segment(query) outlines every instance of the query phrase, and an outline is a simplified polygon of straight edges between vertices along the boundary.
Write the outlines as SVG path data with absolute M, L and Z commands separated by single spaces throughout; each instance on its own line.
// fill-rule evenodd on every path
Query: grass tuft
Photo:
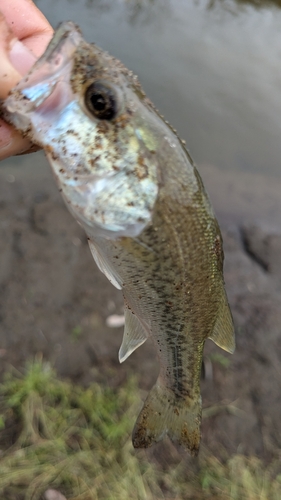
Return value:
M 256 457 L 247 457 L 237 454 L 230 458 L 226 464 L 222 464 L 214 457 L 209 457 L 203 467 L 200 475 L 202 488 L 206 495 L 203 498 L 210 498 L 207 495 L 212 494 L 211 498 L 221 500 L 280 500 L 281 496 L 281 476 L 275 471 L 277 463 L 273 462 L 270 466 L 266 467 L 261 460 Z
M 1 413 L 0 422 L 5 429 L 0 436 L 1 447 L 3 451 L 0 461 L 0 498 L 23 498 L 27 500 L 38 500 L 48 487 L 58 488 L 68 499 L 82 500 L 99 499 L 114 500 L 154 498 L 160 491 L 149 463 L 139 461 L 134 454 L 129 436 L 132 429 L 132 412 L 136 413 L 137 390 L 135 381 L 131 380 L 125 387 L 115 392 L 110 389 L 103 389 L 95 384 L 86 389 L 58 379 L 49 364 L 36 361 L 29 364 L 24 376 L 8 375 L 0 387 L 1 401 Z
M 152 454 L 132 450 L 131 435 L 139 404 L 139 394 L 135 380 L 131 380 L 116 391 L 93 384 L 87 389 L 59 379 L 49 364 L 37 360 L 28 364 L 24 374 L 7 374 L 0 388 L 0 498 L 7 500 L 43 500 L 46 489 L 53 488 L 61 492 L 69 500 L 147 500 L 162 499 L 187 500 L 279 500 L 281 496 L 281 477 L 278 459 L 267 467 L 257 458 L 234 455 L 224 463 L 203 451 L 198 463 L 180 458 L 173 446 L 167 442 L 167 447 L 158 448 L 165 451 L 166 462 L 156 462 Z

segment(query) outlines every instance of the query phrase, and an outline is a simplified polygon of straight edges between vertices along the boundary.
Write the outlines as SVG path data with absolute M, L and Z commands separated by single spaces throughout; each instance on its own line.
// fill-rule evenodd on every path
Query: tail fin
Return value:
M 139 415 L 133 431 L 133 446 L 136 448 L 146 448 L 163 439 L 166 434 L 170 437 L 172 441 L 179 443 L 190 451 L 192 455 L 197 455 L 199 448 L 201 435 L 200 431 L 201 417 L 201 399 L 200 394 L 196 400 L 178 398 L 172 391 L 160 383 L 157 382 L 148 395 L 143 407 Z

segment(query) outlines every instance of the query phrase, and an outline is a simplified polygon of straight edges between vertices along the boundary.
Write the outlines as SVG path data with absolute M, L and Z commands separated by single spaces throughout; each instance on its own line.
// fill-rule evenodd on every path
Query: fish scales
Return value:
M 215 241 L 219 234 L 215 220 L 211 227 L 208 221 L 194 216 L 193 209 L 183 209 L 181 203 L 171 208 L 167 205 L 166 194 L 156 203 L 152 226 L 145 230 L 137 240 L 126 239 L 122 241 L 116 264 L 123 279 L 123 290 L 128 303 L 132 302 L 132 308 L 152 326 L 153 336 L 161 353 L 161 377 L 166 378 L 166 384 L 180 396 L 191 395 L 194 387 L 198 394 L 199 389 L 200 367 L 193 350 L 203 350 L 203 341 L 211 335 L 216 317 L 212 311 L 217 311 L 221 298 L 222 290 L 217 281 L 208 279 L 220 268 L 220 260 L 215 251 Z M 142 271 L 137 287 L 131 282 L 137 262 Z M 209 303 L 209 315 L 202 315 L 202 309 Z M 182 251 L 182 246 L 194 247 L 189 254 Z M 202 244 L 206 238 L 209 242 L 209 255 L 206 254 L 206 245 Z M 199 266 L 194 268 L 195 257 L 200 260 Z M 198 237 L 195 241 L 190 235 L 197 233 Z M 175 263 L 177 263 L 176 277 L 174 271 Z M 116 258 L 116 252 L 113 252 L 112 259 Z M 126 274 L 122 272 L 122 268 L 126 268 Z M 182 223 L 177 227 L 179 218 Z M 205 286 L 209 280 L 209 287 Z M 171 233 L 174 237 L 171 242 Z M 159 260 L 159 254 L 163 257 Z
M 147 447 L 168 435 L 174 441 L 184 445 L 193 455 L 198 452 L 200 441 L 201 408 L 200 379 L 204 342 L 208 337 L 230 352 L 234 351 L 234 336 L 232 320 L 224 288 L 222 239 L 219 228 L 199 174 L 183 144 L 147 98 L 136 77 L 119 62 L 97 47 L 84 41 L 78 28 L 73 23 L 64 23 L 59 27 L 45 53 L 1 106 L 3 117 L 34 142 L 44 148 L 63 196 L 70 211 L 86 231 L 92 253 L 98 266 L 115 286 L 123 291 L 125 312 L 125 329 L 119 356 L 121 363 L 150 336 L 153 340 L 159 360 L 160 370 L 159 377 L 148 395 L 133 431 L 133 443 L 135 447 Z

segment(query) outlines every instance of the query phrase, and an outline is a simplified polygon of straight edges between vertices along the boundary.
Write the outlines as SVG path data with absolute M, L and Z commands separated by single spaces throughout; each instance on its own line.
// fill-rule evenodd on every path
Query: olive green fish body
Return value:
M 121 363 L 150 336 L 153 341 L 159 358 L 160 372 L 156 383 L 148 395 L 133 431 L 133 443 L 135 447 L 146 447 L 168 435 L 194 453 L 199 449 L 201 413 L 200 375 L 204 342 L 208 337 L 230 352 L 234 350 L 233 325 L 224 289 L 222 240 L 218 225 L 198 172 L 185 148 L 169 125 L 165 123 L 143 92 L 135 76 L 119 62 L 97 47 L 86 43 L 75 25 L 66 22 L 58 29 L 44 54 L 1 106 L 3 117 L 34 142 L 44 148 L 63 196 L 69 209 L 87 233 L 91 250 L 98 266 L 115 286 L 123 291 L 125 307 L 125 329 L 119 356 Z
M 214 333 L 215 325 L 222 310 L 226 317 L 226 334 L 232 333 L 232 323 L 224 290 L 222 273 L 223 257 L 221 234 L 200 178 L 183 147 L 181 147 L 184 158 L 176 169 L 166 161 L 163 170 L 163 182 L 154 209 L 152 223 L 136 238 L 122 238 L 109 244 L 105 240 L 103 248 L 104 253 L 122 284 L 126 307 L 129 314 L 136 316 L 135 322 L 139 322 L 145 333 L 153 339 L 160 362 L 160 372 L 158 380 L 138 420 L 134 433 L 134 443 L 136 447 L 146 447 L 162 438 L 166 432 L 171 438 L 183 444 L 193 452 L 197 452 L 200 441 L 201 406 L 200 389 L 200 378 L 204 341 Z M 154 410 L 150 416 L 149 408 L 155 408 L 154 401 L 150 401 L 152 396 L 161 401 L 159 413 L 169 406 L 173 411 L 163 415 L 163 422 L 158 423 Z M 232 350 L 233 344 L 227 347 Z M 148 426 L 148 417 L 151 421 Z

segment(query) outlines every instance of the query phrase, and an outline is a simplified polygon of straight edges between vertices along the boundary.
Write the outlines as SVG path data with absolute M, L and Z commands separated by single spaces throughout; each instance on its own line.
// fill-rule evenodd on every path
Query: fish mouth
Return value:
M 59 26 L 54 36 L 43 55 L 39 58 L 30 71 L 18 84 L 11 92 L 4 104 L 9 122 L 9 114 L 13 114 L 17 116 L 19 123 L 13 123 L 17 128 L 22 129 L 28 114 L 37 111 L 41 112 L 45 115 L 49 115 L 53 111 L 60 112 L 73 98 L 72 92 L 69 83 L 73 62 L 73 56 L 78 47 L 83 40 L 79 27 L 71 22 L 65 22 Z M 23 118 L 19 121 L 19 115 Z

